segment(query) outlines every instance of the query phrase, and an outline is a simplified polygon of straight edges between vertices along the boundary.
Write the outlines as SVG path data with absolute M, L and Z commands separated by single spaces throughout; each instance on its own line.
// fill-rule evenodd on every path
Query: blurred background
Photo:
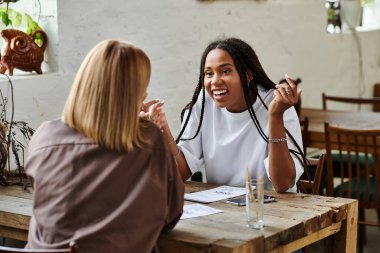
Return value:
M 15 109 L 15 119 L 27 121 L 35 129 L 42 121 L 60 116 L 62 108 L 75 74 L 83 58 L 94 45 L 105 39 L 115 38 L 132 42 L 146 51 L 152 62 L 152 74 L 148 97 L 164 99 L 168 118 L 174 134 L 179 133 L 180 119 L 180 111 L 190 99 L 198 79 L 200 58 L 204 49 L 209 42 L 217 38 L 235 36 L 247 41 L 256 51 L 269 77 L 275 82 L 281 79 L 287 72 L 292 78 L 301 77 L 302 106 L 321 108 L 321 92 L 333 95 L 358 96 L 368 97 L 373 95 L 373 84 L 380 81 L 380 0 L 355 1 L 351 0 L 334 1 L 316 0 L 224 0 L 207 1 L 191 0 L 110 0 L 104 1 L 78 0 L 39 0 L 41 8 L 36 0 L 28 1 L 20 0 L 11 7 L 20 9 L 24 8 L 32 14 L 40 13 L 39 23 L 48 35 L 49 41 L 43 67 L 44 75 L 38 75 L 20 71 L 13 76 Z M 342 13 L 343 2 L 354 4 L 347 12 L 357 29 L 352 29 L 344 22 L 335 21 Z M 10 94 L 8 81 L 1 76 L 0 87 L 5 96 Z M 341 5 L 338 9 L 336 2 Z

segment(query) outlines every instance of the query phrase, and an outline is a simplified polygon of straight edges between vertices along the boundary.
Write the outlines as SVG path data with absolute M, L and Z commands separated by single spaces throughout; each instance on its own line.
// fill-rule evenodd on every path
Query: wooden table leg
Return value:
M 0 237 L 3 237 L 10 238 L 23 241 L 27 241 L 28 235 L 28 230 L 24 230 L 15 228 L 8 227 L 1 225 L 0 226 Z
M 353 253 L 357 251 L 357 240 L 358 218 L 358 200 L 348 204 L 347 211 L 347 219 L 342 221 L 342 226 L 341 231 L 333 236 L 333 252 L 339 253 L 344 252 L 348 253 L 353 252 Z

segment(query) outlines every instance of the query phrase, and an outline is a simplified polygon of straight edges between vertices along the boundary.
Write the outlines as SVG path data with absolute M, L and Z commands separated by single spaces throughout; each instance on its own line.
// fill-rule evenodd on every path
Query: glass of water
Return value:
M 264 225 L 263 217 L 264 209 L 264 181 L 262 176 L 257 179 L 253 179 L 247 180 L 246 185 L 246 214 L 247 226 L 254 229 L 259 229 L 259 230 L 263 229 Z

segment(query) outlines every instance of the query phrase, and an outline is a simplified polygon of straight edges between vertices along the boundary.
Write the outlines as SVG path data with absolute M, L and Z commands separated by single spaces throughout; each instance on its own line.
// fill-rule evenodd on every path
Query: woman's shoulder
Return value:
M 56 119 L 42 122 L 40 126 L 37 128 L 36 132 L 43 131 L 50 128 L 59 128 L 63 123 L 61 119 L 58 118 Z
M 53 119 L 55 120 L 45 121 L 37 128 L 37 129 L 33 136 L 34 139 L 39 138 L 47 137 L 52 136 L 56 136 L 58 132 L 60 132 L 68 127 L 61 119 Z
M 64 122 L 63 122 L 61 118 L 60 118 L 52 120 L 43 122 L 39 128 L 37 129 L 36 133 L 43 134 L 50 136 L 65 137 L 72 136 L 78 139 L 78 137 L 83 137 L 79 139 L 83 139 L 90 140 L 81 134 L 75 129 L 71 127 Z
M 80 143 L 93 143 L 93 141 L 81 134 L 75 129 L 70 127 L 66 124 L 59 118 L 52 120 L 43 122 L 37 129 L 33 135 L 30 144 L 30 149 L 37 149 L 55 145 Z

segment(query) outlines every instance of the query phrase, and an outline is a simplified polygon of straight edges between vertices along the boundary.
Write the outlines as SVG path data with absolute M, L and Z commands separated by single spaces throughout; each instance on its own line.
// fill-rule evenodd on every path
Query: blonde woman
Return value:
M 27 248 L 65 248 L 73 239 L 78 243 L 81 253 L 92 252 L 152 252 L 161 231 L 173 228 L 182 213 L 184 186 L 173 158 L 159 128 L 152 123 L 139 117 L 142 102 L 145 98 L 150 77 L 150 60 L 142 50 L 131 44 L 114 40 L 109 40 L 100 43 L 89 52 L 78 71 L 63 111 L 62 119 L 45 122 L 40 126 L 31 141 L 26 169 L 34 181 L 34 194 L 33 215 L 31 220 Z

